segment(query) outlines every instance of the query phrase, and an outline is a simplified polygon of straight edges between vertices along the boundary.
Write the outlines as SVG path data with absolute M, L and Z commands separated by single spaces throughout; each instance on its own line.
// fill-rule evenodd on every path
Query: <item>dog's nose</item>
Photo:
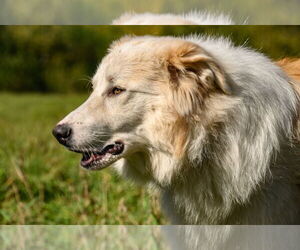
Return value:
M 52 132 L 53 134 L 56 138 L 61 144 L 66 145 L 66 144 L 71 137 L 72 131 L 71 127 L 66 124 L 60 124 L 62 125 L 57 125 L 53 130 Z

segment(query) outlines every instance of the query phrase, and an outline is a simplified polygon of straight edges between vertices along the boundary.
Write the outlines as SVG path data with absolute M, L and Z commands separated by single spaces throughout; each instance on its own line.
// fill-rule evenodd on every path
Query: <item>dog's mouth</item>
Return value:
M 107 167 L 113 163 L 117 160 L 120 159 L 124 150 L 124 143 L 119 141 L 117 141 L 112 144 L 107 145 L 104 147 L 99 151 L 86 151 L 84 152 L 76 151 L 82 153 L 83 156 L 81 160 L 81 166 L 86 169 L 91 170 L 99 170 Z

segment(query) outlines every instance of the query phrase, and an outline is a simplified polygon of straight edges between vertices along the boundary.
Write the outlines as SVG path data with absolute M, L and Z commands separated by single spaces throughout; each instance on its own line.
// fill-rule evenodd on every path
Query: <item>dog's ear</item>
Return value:
M 199 46 L 193 43 L 184 41 L 186 42 L 178 42 L 177 46 L 172 46 L 167 62 L 167 69 L 169 74 L 170 84 L 174 91 L 175 100 L 180 107 L 180 113 L 185 115 L 192 112 L 196 108 L 203 103 L 205 97 L 212 91 L 217 91 L 228 95 L 232 93 L 232 89 L 229 82 L 228 82 L 224 71 L 217 61 Z

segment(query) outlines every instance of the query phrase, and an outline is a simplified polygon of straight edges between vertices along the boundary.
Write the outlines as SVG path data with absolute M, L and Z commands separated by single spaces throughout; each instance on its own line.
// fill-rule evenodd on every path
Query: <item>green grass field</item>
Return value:
M 27 94 L 18 95 L 2 93 L 0 97 L 0 218 L 0 224 L 162 224 L 166 222 L 160 213 L 157 199 L 142 188 L 138 187 L 119 177 L 109 168 L 99 172 L 89 172 L 79 168 L 80 155 L 68 151 L 58 144 L 51 133 L 52 128 L 61 118 L 80 104 L 88 96 L 78 95 L 49 95 Z

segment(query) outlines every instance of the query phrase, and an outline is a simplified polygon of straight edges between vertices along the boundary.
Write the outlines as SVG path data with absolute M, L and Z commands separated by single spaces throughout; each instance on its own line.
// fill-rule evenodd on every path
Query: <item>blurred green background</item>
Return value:
M 109 168 L 99 172 L 88 172 L 79 168 L 80 155 L 68 151 L 58 144 L 51 134 L 51 130 L 59 120 L 85 100 L 90 92 L 89 79 L 93 74 L 111 42 L 126 34 L 178 35 L 199 34 L 224 35 L 232 38 L 235 44 L 240 45 L 244 44 L 264 53 L 273 59 L 285 57 L 300 57 L 300 26 L 138 26 L 101 26 L 21 26 L 9 27 L 1 26 L 0 31 L 0 181 L 0 224 L 161 224 L 166 222 L 160 212 L 156 196 L 116 176 Z
M 300 56 L 300 26 L 178 26 L 130 26 L 125 27 L 97 26 L 34 26 L 30 27 L 26 26 L 11 27 L 3 25 L 0 29 L 0 90 L 5 90 L 22 92 L 35 91 L 46 93 L 51 92 L 67 93 L 80 92 L 86 92 L 88 79 L 92 76 L 101 58 L 106 52 L 109 45 L 112 41 L 119 38 L 124 35 L 128 34 L 145 35 L 143 34 L 164 35 L 178 35 L 201 34 L 224 35 L 232 38 L 237 45 L 245 44 L 260 51 L 275 59 L 287 56 Z
M 179 13 L 188 12 L 192 10 L 215 12 L 221 12 L 231 15 L 236 24 L 243 24 L 245 20 L 249 24 L 300 24 L 299 5 L 299 0 L 252 0 L 248 1 L 234 0 L 155 0 L 148 1 L 134 0 L 67 0 L 63 1 L 59 0 L 1 0 L 0 19 L 0 24 L 109 24 L 116 18 L 125 12 L 135 12 L 139 13 L 144 12 L 163 13 L 167 12 L 174 13 Z

